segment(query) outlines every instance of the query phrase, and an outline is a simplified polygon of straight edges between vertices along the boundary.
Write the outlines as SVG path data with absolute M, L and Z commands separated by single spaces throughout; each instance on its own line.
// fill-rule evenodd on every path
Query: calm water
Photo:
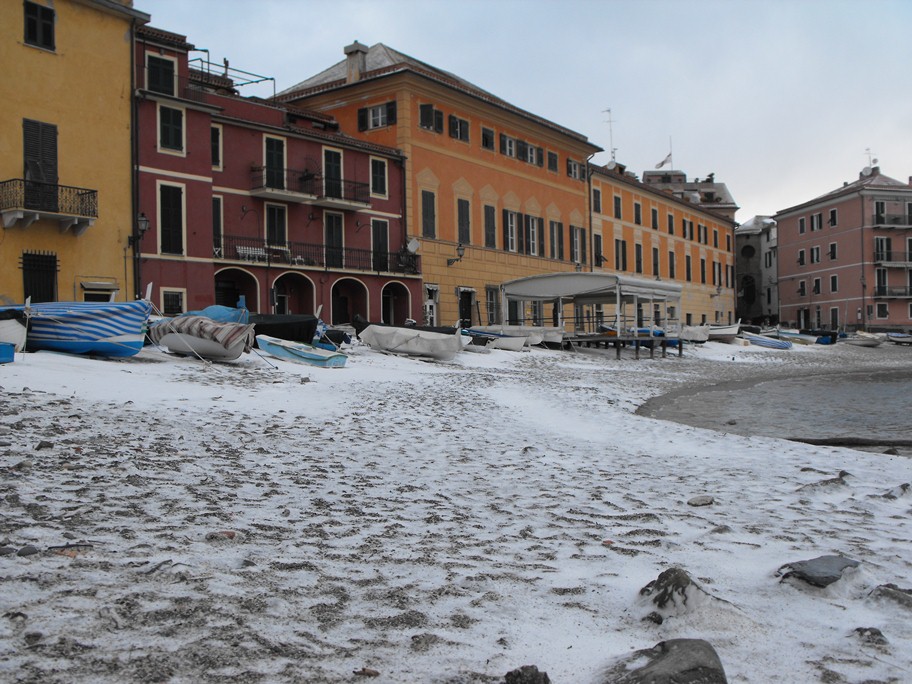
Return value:
M 660 399 L 644 407 L 643 413 L 656 418 L 738 434 L 780 437 L 823 438 L 851 437 L 890 440 L 912 440 L 912 372 L 850 373 L 839 376 L 822 375 L 749 383 L 729 383 L 697 392 L 676 393 Z M 901 453 L 912 454 L 912 448 L 900 448 Z M 884 447 L 866 447 L 871 451 L 883 451 Z

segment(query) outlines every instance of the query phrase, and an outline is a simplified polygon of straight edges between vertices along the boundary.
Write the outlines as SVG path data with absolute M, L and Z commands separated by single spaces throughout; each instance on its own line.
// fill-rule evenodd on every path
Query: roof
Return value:
M 843 186 L 807 201 L 778 211 L 777 216 L 791 212 L 812 205 L 834 200 L 843 196 L 857 194 L 865 190 L 884 191 L 901 191 L 912 192 L 912 184 L 906 183 L 881 174 L 879 166 L 865 168 L 859 175 L 858 180 L 844 183 Z
M 588 272 L 562 272 L 525 277 L 503 283 L 501 287 L 506 298 L 530 301 L 548 301 L 556 299 L 562 299 L 579 304 L 588 303 L 603 303 L 623 301 L 631 301 L 635 298 L 656 301 L 680 301 L 682 286 L 676 283 L 624 275 Z
M 365 49 L 365 68 L 357 82 L 347 82 L 348 60 L 344 59 L 321 72 L 277 94 L 276 99 L 280 101 L 289 101 L 338 88 L 350 87 L 359 83 L 388 76 L 397 73 L 410 72 L 437 82 L 556 131 L 591 147 L 593 151 L 601 151 L 601 148 L 589 142 L 587 137 L 515 106 L 470 82 L 452 73 L 433 66 L 397 51 L 381 43 L 365 48 L 355 41 L 355 45 Z

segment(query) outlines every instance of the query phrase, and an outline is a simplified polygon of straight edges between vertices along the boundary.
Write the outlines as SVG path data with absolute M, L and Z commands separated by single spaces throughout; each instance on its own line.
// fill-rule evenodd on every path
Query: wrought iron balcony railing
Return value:
M 98 214 L 97 190 L 19 179 L 11 179 L 0 182 L 0 210 L 18 210 L 71 217 L 88 218 L 97 218 Z
M 318 189 L 321 185 L 321 177 L 317 174 L 304 170 L 273 168 L 261 166 L 254 166 L 251 171 L 251 190 L 268 190 L 287 191 L 315 197 L 318 195 Z
M 912 215 L 908 214 L 875 214 L 872 218 L 874 226 L 912 227 Z
M 321 174 L 305 170 L 259 166 L 254 166 L 251 170 L 251 190 L 254 195 L 265 197 L 269 196 L 287 201 L 310 202 L 317 205 L 344 209 L 353 205 L 370 206 L 370 189 L 368 183 L 328 178 Z
M 874 262 L 902 264 L 912 263 L 912 253 L 903 251 L 879 250 L 874 253 Z
M 420 257 L 403 250 L 399 252 L 377 251 L 366 249 L 332 247 L 322 244 L 287 241 L 283 244 L 274 244 L 261 239 L 236 236 L 224 236 L 213 244 L 213 255 L 218 259 L 238 260 L 260 265 L 328 269 L 334 268 L 364 271 L 416 274 L 420 273 Z
M 876 286 L 874 292 L 874 297 L 879 298 L 907 298 L 912 297 L 912 287 L 905 286 Z

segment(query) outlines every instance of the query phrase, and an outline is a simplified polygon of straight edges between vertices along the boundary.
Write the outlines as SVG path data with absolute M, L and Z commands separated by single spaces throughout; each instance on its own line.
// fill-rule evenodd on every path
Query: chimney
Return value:
M 355 40 L 351 45 L 345 47 L 344 50 L 347 60 L 347 68 L 346 83 L 351 83 L 359 81 L 366 70 L 366 56 L 368 51 L 367 47 Z

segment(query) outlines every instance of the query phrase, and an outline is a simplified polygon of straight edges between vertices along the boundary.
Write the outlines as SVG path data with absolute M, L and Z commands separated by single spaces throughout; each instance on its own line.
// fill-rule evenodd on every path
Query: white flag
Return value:
M 664 160 L 663 160 L 654 167 L 657 169 L 659 169 L 668 164 L 672 161 L 672 155 L 673 154 L 669 153 Z

